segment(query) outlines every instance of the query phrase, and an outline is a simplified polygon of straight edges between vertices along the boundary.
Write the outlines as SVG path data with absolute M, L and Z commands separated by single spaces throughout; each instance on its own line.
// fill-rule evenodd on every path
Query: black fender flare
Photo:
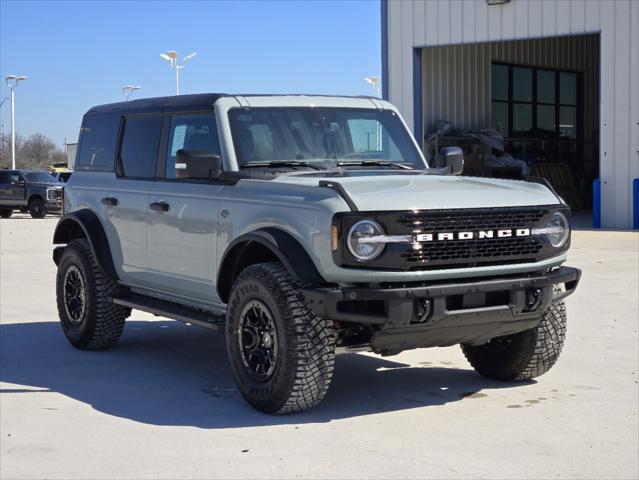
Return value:
M 238 267 L 242 265 L 242 255 L 251 245 L 258 244 L 268 250 L 272 256 L 281 262 L 293 278 L 299 281 L 310 284 L 325 284 L 326 282 L 321 276 L 310 257 L 302 245 L 290 234 L 278 228 L 270 227 L 265 227 L 240 236 L 235 239 L 229 244 L 220 260 L 216 286 L 221 299 L 226 302 L 228 298 L 232 284 L 239 271 Z
M 107 237 L 101 222 L 97 215 L 92 211 L 88 209 L 82 209 L 67 214 L 59 220 L 54 233 L 53 244 L 58 245 L 63 244 L 67 244 L 72 240 L 78 238 L 86 238 L 95 257 L 99 266 L 104 272 L 115 280 L 119 280 L 114 264 L 110 248 Z M 63 249 L 56 248 L 54 251 L 54 260 L 57 265 Z

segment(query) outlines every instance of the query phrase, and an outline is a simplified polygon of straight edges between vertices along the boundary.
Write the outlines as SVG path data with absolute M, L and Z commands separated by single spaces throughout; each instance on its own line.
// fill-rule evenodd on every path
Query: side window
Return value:
M 139 117 L 129 117 L 125 119 L 124 132 L 120 149 L 120 158 L 122 169 L 122 175 L 126 177 L 145 178 L 155 178 L 156 164 L 163 120 L 163 116 L 141 116 Z
M 113 171 L 114 160 L 120 120 L 120 116 L 108 118 L 93 118 L 85 119 L 80 133 L 80 146 L 77 158 L 77 165 L 83 170 Z
M 198 115 L 176 115 L 172 117 L 171 125 L 169 135 L 168 150 L 166 160 L 166 178 L 175 179 L 175 164 L 177 153 L 180 149 L 190 151 L 205 152 L 211 154 L 220 155 L 220 148 L 214 114 L 200 114 Z
M 21 176 L 18 174 L 11 174 L 10 181 L 11 184 L 16 184 L 22 180 Z
M 0 183 L 2 184 L 6 184 L 10 183 L 10 174 L 7 172 L 0 172 Z

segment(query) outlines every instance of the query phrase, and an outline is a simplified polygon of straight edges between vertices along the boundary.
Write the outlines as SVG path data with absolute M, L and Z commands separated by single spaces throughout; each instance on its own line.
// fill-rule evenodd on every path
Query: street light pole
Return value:
M 15 89 L 20 81 L 25 80 L 29 77 L 24 76 L 8 75 L 5 78 L 7 86 L 11 89 L 11 112 L 12 134 L 12 169 L 16 169 L 15 148 L 15 131 L 16 133 L 15 124 Z
M 139 86 L 127 85 L 123 87 L 122 86 L 122 91 L 125 96 L 126 101 L 129 101 L 129 98 L 134 91 L 143 88 Z
M 171 67 L 175 69 L 176 73 L 176 95 L 179 95 L 179 70 L 183 68 L 190 59 L 194 57 L 197 53 L 195 52 L 188 55 L 182 59 L 182 63 L 178 65 L 178 60 L 179 54 L 175 51 L 168 51 L 159 55 L 169 62 Z

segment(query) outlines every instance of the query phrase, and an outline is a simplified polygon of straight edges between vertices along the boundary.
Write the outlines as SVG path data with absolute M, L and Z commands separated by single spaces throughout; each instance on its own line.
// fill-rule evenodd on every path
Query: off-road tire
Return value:
M 45 203 L 43 199 L 39 197 L 34 197 L 29 203 L 29 212 L 32 218 L 39 218 L 37 219 L 43 218 L 47 215 Z
M 299 412 L 310 408 L 320 403 L 329 388 L 334 366 L 336 337 L 332 321 L 315 316 L 308 306 L 300 289 L 301 285 L 293 280 L 286 269 L 280 263 L 260 263 L 248 267 L 239 274 L 233 286 L 228 304 L 226 324 L 226 337 L 228 357 L 238 389 L 250 405 L 262 412 L 276 414 Z M 252 376 L 244 362 L 239 332 L 242 312 L 246 305 L 253 300 L 258 300 L 268 307 L 274 321 L 278 348 L 274 371 L 268 379 L 259 381 Z
M 462 345 L 462 350 L 466 358 L 475 370 L 488 378 L 505 381 L 524 381 L 540 376 L 549 371 L 559 358 L 565 341 L 567 317 L 565 305 L 563 299 L 552 303 L 548 310 L 543 315 L 540 322 L 536 327 L 516 334 L 494 338 L 487 344 L 478 346 Z
M 126 318 L 130 315 L 131 309 L 112 303 L 111 298 L 125 293 L 125 289 L 110 277 L 105 274 L 98 264 L 86 239 L 78 239 L 70 242 L 64 250 L 59 262 L 56 281 L 57 308 L 64 333 L 71 344 L 78 349 L 87 350 L 96 350 L 109 348 L 115 345 L 121 336 Z M 65 306 L 64 283 L 67 270 L 74 266 L 80 273 L 83 281 L 86 303 L 80 322 L 72 321 Z
M 0 218 L 4 218 L 6 219 L 11 217 L 13 213 L 13 210 L 10 208 L 2 208 L 4 209 L 0 209 Z

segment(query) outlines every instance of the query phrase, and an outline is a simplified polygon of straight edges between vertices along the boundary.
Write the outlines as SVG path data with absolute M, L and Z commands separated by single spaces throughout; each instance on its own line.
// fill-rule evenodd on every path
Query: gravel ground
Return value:
M 569 323 L 567 345 L 556 367 L 546 375 L 528 384 L 506 384 L 485 380 L 470 369 L 457 347 L 413 351 L 387 358 L 366 354 L 338 356 L 334 381 L 325 401 L 317 408 L 302 414 L 274 417 L 254 412 L 238 395 L 226 362 L 223 337 L 200 329 L 134 311 L 118 347 L 106 352 L 81 352 L 69 347 L 57 322 L 54 293 L 55 267 L 51 259 L 51 238 L 56 219 L 35 220 L 20 215 L 0 222 L 0 478 L 203 478 L 207 477 L 314 478 L 638 478 L 638 265 L 639 237 L 638 233 L 575 231 L 569 264 L 583 269 L 584 275 L 577 293 L 568 299 Z

